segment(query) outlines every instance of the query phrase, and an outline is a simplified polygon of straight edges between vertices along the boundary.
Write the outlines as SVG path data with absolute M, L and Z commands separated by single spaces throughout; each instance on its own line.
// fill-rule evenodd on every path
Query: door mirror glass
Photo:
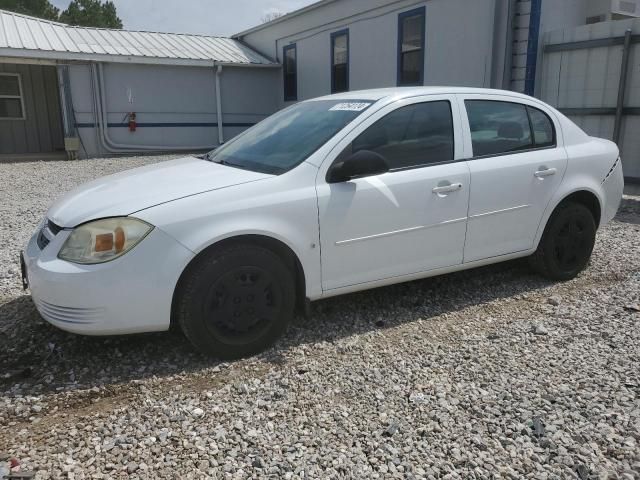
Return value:
M 377 153 L 367 150 L 361 150 L 334 164 L 328 172 L 327 179 L 327 183 L 339 183 L 348 181 L 357 178 L 382 174 L 389 171 L 389 167 L 384 157 Z

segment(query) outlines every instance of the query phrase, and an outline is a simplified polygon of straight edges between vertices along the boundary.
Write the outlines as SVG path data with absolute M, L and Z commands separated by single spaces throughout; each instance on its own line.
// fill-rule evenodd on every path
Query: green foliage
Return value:
M 107 1 L 103 3 L 99 0 L 73 0 L 65 11 L 60 16 L 60 21 L 72 25 L 117 29 L 121 29 L 123 26 L 121 19 L 117 16 L 116 7 L 112 1 Z
M 18 13 L 45 19 L 57 21 L 59 17 L 59 9 L 54 6 L 47 0 L 0 0 L 0 9 L 12 11 Z
M 112 1 L 107 1 L 103 3 L 102 0 L 72 0 L 67 9 L 60 13 L 59 9 L 52 5 L 49 0 L 0 0 L 0 9 L 7 10 L 44 19 L 58 21 L 72 25 L 104 28 L 121 29 L 123 26 L 121 19 L 118 17 L 115 5 Z

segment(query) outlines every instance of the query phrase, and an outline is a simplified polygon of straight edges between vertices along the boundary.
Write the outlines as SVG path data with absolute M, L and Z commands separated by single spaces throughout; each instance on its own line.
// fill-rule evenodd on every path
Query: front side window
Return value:
M 283 48 L 283 65 L 284 87 L 284 101 L 297 101 L 297 49 L 295 44 L 287 46 Z
M 353 141 L 351 148 L 353 153 L 363 150 L 373 151 L 383 156 L 386 160 L 391 170 L 407 168 L 450 161 L 454 159 L 454 138 L 451 106 L 448 101 L 435 101 L 415 104 L 397 109 L 375 123 Z
M 22 96 L 21 79 L 19 74 L 14 74 L 0 73 L 0 119 L 23 120 L 24 118 L 23 100 Z
M 370 107 L 374 101 L 360 100 L 319 100 L 298 103 L 269 117 L 223 146 L 207 154 L 207 159 L 233 167 L 270 174 L 281 174 L 290 170 L 304 161 L 335 135 Z
M 424 84 L 425 29 L 425 8 L 422 7 L 411 11 L 402 13 L 399 16 L 398 36 L 399 34 L 398 47 L 398 86 L 412 86 Z
M 529 149 L 534 147 L 528 115 L 525 105 L 500 101 L 468 100 L 465 103 L 470 125 L 474 157 L 501 154 Z
M 348 30 L 332 33 L 331 38 L 332 64 L 331 77 L 332 86 L 331 93 L 337 93 L 344 92 L 349 90 L 349 35 Z

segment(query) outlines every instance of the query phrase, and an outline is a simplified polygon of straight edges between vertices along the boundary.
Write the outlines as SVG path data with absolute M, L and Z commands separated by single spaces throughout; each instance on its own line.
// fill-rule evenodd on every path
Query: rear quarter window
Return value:
M 553 123 L 547 114 L 533 107 L 527 106 L 527 111 L 528 111 L 534 138 L 534 143 L 537 148 L 555 146 L 556 142 L 556 138 L 555 129 Z

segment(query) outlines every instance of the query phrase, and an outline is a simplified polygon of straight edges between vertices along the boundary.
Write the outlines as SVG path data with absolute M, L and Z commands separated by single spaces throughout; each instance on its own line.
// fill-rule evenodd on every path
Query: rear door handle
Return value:
M 551 176 L 556 174 L 558 169 L 554 168 L 549 168 L 547 169 L 539 170 L 534 173 L 534 176 L 538 178 L 543 178 Z
M 452 184 L 441 186 L 436 187 L 432 190 L 434 194 L 443 194 L 450 193 L 461 190 L 462 188 L 462 184 L 460 183 L 456 183 Z

